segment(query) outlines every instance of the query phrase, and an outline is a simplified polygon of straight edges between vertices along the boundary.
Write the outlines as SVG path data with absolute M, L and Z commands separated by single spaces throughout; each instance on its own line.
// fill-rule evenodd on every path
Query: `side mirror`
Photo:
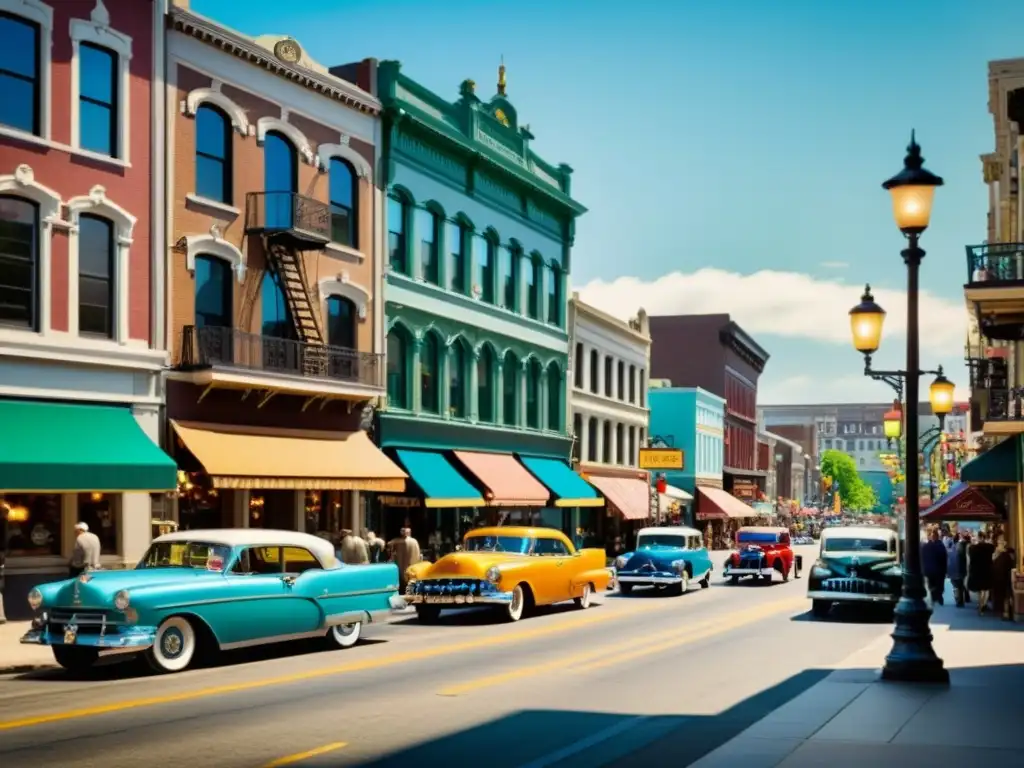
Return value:
M 283 583 L 287 586 L 293 586 L 297 580 L 297 576 L 288 574 L 282 576 Z

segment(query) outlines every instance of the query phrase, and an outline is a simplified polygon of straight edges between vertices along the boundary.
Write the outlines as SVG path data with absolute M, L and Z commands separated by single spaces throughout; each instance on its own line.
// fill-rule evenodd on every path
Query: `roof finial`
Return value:
M 506 78 L 506 69 L 504 63 L 503 55 L 502 54 L 498 71 L 497 93 L 501 96 L 506 96 L 506 87 L 507 83 Z

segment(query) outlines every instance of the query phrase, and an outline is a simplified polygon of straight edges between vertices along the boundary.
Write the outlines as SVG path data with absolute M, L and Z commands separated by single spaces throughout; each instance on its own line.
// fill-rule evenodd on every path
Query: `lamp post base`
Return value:
M 920 577 L 915 578 L 905 575 L 903 579 L 912 583 L 905 584 L 904 592 L 894 611 L 895 627 L 891 636 L 895 643 L 886 658 L 881 677 L 883 681 L 941 684 L 948 685 L 950 680 L 948 671 L 932 647 L 932 634 L 929 627 L 929 619 L 932 612 L 923 598 L 924 590 Z

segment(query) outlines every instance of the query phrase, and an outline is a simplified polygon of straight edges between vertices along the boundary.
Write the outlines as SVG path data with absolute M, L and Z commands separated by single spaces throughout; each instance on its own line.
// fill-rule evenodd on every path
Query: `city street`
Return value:
M 438 626 L 422 626 L 410 615 L 371 628 L 360 646 L 336 653 L 303 648 L 296 656 L 278 648 L 255 656 L 226 655 L 215 667 L 159 678 L 135 668 L 101 669 L 86 679 L 73 679 L 58 669 L 0 679 L 0 764 L 116 768 L 169 757 L 194 764 L 244 768 L 277 765 L 325 766 L 346 765 L 457 764 L 486 757 L 488 767 L 646 765 L 659 756 L 681 766 L 696 760 L 821 679 L 829 667 L 889 630 L 889 622 L 868 616 L 845 616 L 825 622 L 809 620 L 804 579 L 771 585 L 725 585 L 719 576 L 708 590 L 695 589 L 681 597 L 605 594 L 586 612 L 562 605 L 514 625 L 495 623 L 489 613 L 447 614 Z M 807 566 L 814 558 L 814 547 L 800 547 Z

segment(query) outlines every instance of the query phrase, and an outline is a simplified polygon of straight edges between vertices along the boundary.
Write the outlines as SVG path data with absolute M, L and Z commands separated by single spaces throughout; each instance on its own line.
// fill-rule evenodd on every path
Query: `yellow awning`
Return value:
M 277 430 L 171 421 L 172 426 L 183 445 L 192 453 L 211 479 L 213 487 L 223 489 L 328 490 L 355 490 L 400 493 L 405 491 L 407 474 L 377 448 L 364 432 L 340 433 L 322 433 L 292 430 Z

